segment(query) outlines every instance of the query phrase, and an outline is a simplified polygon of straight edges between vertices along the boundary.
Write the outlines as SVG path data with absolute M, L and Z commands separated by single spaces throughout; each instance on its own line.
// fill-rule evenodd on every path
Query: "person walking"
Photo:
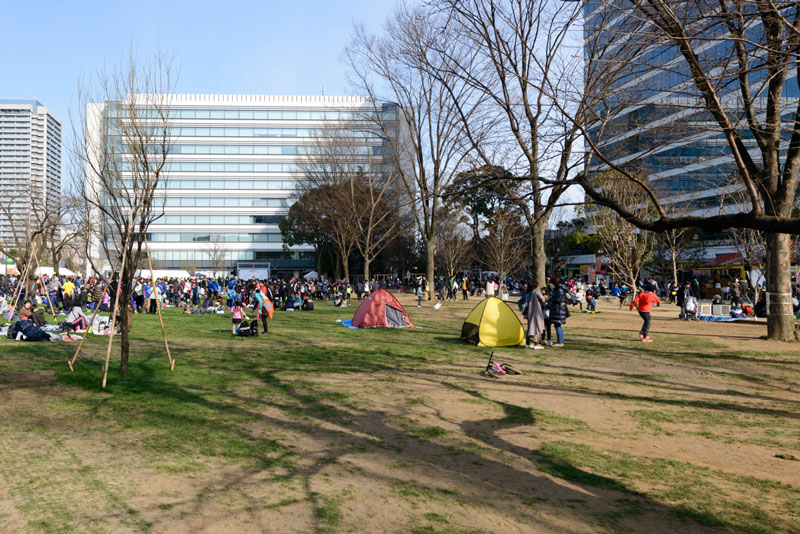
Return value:
M 416 307 L 420 308 L 424 293 L 423 288 L 422 282 L 420 282 L 417 287 L 416 290 L 416 295 L 418 302 Z
M 562 285 L 560 275 L 556 274 L 551 279 L 552 290 L 550 298 L 548 299 L 549 309 L 549 319 L 551 324 L 555 327 L 557 340 L 553 347 L 564 347 L 564 341 L 563 326 L 569 316 L 569 311 L 567 307 L 567 295 L 566 291 Z
M 544 297 L 538 287 L 538 281 L 533 281 L 531 285 L 531 290 L 522 315 L 527 318 L 526 343 L 526 348 L 541 349 L 545 348 L 541 343 L 545 325 L 543 307 L 545 303 Z
M 648 283 L 643 287 L 643 291 L 637 295 L 630 305 L 630 310 L 636 307 L 643 320 L 643 325 L 639 335 L 642 342 L 652 342 L 649 333 L 651 321 L 651 311 L 654 304 L 660 303 L 659 297 L 654 294 L 652 284 Z

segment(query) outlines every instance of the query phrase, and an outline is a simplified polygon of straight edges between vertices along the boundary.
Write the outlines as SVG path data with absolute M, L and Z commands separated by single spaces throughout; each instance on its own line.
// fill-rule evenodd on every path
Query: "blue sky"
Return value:
M 132 45 L 142 56 L 158 47 L 173 54 L 179 71 L 176 93 L 282 94 L 319 94 L 323 84 L 326 94 L 350 94 L 341 52 L 349 39 L 353 22 L 363 22 L 370 30 L 377 31 L 395 6 L 394 0 L 328 0 L 196 1 L 150 0 L 113 2 L 103 1 L 41 1 L 0 0 L 3 19 L 0 35 L 0 98 L 35 98 L 47 106 L 61 119 L 68 131 L 70 106 L 75 106 L 78 81 L 81 76 L 88 77 L 105 66 L 114 68 L 121 63 Z

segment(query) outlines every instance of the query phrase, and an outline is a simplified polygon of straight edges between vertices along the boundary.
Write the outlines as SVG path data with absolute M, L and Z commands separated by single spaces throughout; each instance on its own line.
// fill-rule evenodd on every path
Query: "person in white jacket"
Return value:
M 494 281 L 490 279 L 487 279 L 485 287 L 486 297 L 491 297 L 495 296 L 495 288 Z

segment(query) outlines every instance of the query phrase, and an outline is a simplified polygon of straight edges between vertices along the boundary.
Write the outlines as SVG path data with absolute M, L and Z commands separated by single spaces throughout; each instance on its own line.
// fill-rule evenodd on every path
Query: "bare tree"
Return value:
M 629 286 L 632 296 L 636 296 L 637 284 L 641 271 L 652 258 L 654 238 L 651 232 L 640 230 L 620 216 L 616 211 L 604 206 L 586 209 L 586 216 L 593 228 L 602 249 L 602 254 L 609 259 L 608 269 L 618 278 Z M 650 208 L 642 201 L 641 194 L 634 185 L 624 179 L 611 173 L 605 173 L 600 176 L 595 176 L 594 186 L 603 190 L 605 195 L 623 205 L 632 212 L 644 217 L 644 211 Z
M 375 130 L 381 134 L 390 149 L 399 173 L 399 188 L 405 195 L 408 207 L 426 251 L 426 276 L 429 281 L 434 280 L 437 229 L 442 195 L 462 166 L 469 149 L 462 117 L 471 118 L 481 103 L 475 97 L 476 91 L 449 73 L 442 55 L 434 52 L 451 42 L 448 54 L 455 57 L 458 53 L 454 34 L 443 31 L 441 25 L 431 20 L 430 14 L 421 8 L 401 6 L 386 24 L 384 35 L 373 36 L 357 25 L 352 41 L 345 51 L 355 84 L 373 103 L 372 114 Z M 388 120 L 387 115 L 395 110 L 400 115 L 394 120 Z M 389 107 L 384 105 L 385 99 L 397 105 Z M 428 294 L 432 299 L 433 283 Z
M 211 235 L 209 241 L 205 246 L 205 251 L 208 257 L 210 266 L 213 272 L 212 276 L 216 277 L 224 275 L 229 265 L 227 261 L 227 255 L 228 249 L 221 241 L 221 236 L 217 235 Z
M 404 214 L 398 198 L 400 174 L 392 154 L 383 154 L 383 141 L 373 128 L 354 123 L 321 131 L 315 144 L 310 146 L 301 166 L 305 177 L 304 189 L 325 186 L 342 186 L 336 199 L 340 204 L 334 207 L 338 216 L 342 216 L 341 209 L 350 210 L 350 214 L 343 215 L 345 224 L 352 224 L 355 235 L 354 245 L 364 260 L 364 277 L 369 281 L 371 264 L 379 254 L 410 226 L 412 220 Z
M 742 227 L 766 232 L 766 288 L 771 294 L 768 324 L 768 338 L 786 340 L 795 339 L 790 283 L 790 234 L 800 232 L 800 217 L 793 210 L 800 168 L 800 100 L 790 97 L 800 54 L 800 12 L 795 2 L 723 0 L 636 0 L 625 4 L 611 0 L 595 3 L 586 20 L 587 45 L 586 95 L 596 116 L 582 127 L 597 168 L 613 168 L 636 186 L 651 209 L 643 217 L 594 187 L 588 174 L 581 183 L 592 200 L 612 209 L 639 228 L 658 232 L 685 227 L 698 227 L 710 231 Z M 748 197 L 748 210 L 737 210 L 734 205 L 720 213 L 667 212 L 668 196 L 658 189 L 665 181 L 642 178 L 641 171 L 650 172 L 648 160 L 664 142 L 659 128 L 672 129 L 710 160 L 724 157 L 738 186 Z M 649 105 L 652 130 L 633 129 L 627 122 L 633 101 Z M 635 136 L 640 152 L 620 154 L 621 143 L 609 142 L 617 135 Z M 702 143 L 712 135 L 723 144 Z
M 473 242 L 469 238 L 467 222 L 469 219 L 456 210 L 445 207 L 440 215 L 437 227 L 437 241 L 436 248 L 438 257 L 437 262 L 444 270 L 448 278 L 454 277 L 457 271 L 468 261 L 470 248 Z
M 170 59 L 159 54 L 144 62 L 137 61 L 132 52 L 127 64 L 114 72 L 100 72 L 91 87 L 81 87 L 79 91 L 79 117 L 75 124 L 73 156 L 86 175 L 82 185 L 82 197 L 91 215 L 88 227 L 92 234 L 90 242 L 99 245 L 109 261 L 119 266 L 119 322 L 121 333 L 121 373 L 127 373 L 130 348 L 127 302 L 132 294 L 135 269 L 145 256 L 144 243 L 150 224 L 163 214 L 163 189 L 166 183 L 170 150 L 169 98 L 173 85 Z M 94 262 L 93 254 L 89 254 L 90 261 Z M 102 272 L 93 264 L 95 272 Z
M 513 206 L 506 206 L 498 209 L 486 224 L 487 235 L 481 242 L 481 250 L 485 263 L 498 272 L 501 281 L 521 268 L 527 251 L 526 228 L 521 224 L 522 216 Z
M 359 240 L 360 230 L 357 220 L 360 216 L 360 212 L 354 209 L 352 200 L 358 185 L 355 177 L 357 161 L 352 160 L 353 153 L 344 148 L 345 142 L 339 143 L 332 137 L 327 137 L 326 132 L 322 132 L 322 140 L 309 148 L 307 156 L 299 163 L 303 178 L 296 191 L 298 208 L 293 209 L 293 217 L 299 222 L 299 226 L 317 228 L 333 245 L 344 270 L 344 279 L 350 280 L 349 259 Z M 362 189 L 358 188 L 359 195 Z
M 530 232 L 532 273 L 541 286 L 545 283 L 546 259 L 545 234 L 549 219 L 554 210 L 562 204 L 573 174 L 582 164 L 581 153 L 575 148 L 582 132 L 571 119 L 583 116 L 585 102 L 566 98 L 575 88 L 575 74 L 583 68 L 582 58 L 570 47 L 570 36 L 580 31 L 576 24 L 582 16 L 582 4 L 545 0 L 433 0 L 432 7 L 444 14 L 447 25 L 457 41 L 458 53 L 452 54 L 453 46 L 441 46 L 438 51 L 444 59 L 430 67 L 441 73 L 442 82 L 450 86 L 454 80 L 476 90 L 484 99 L 479 113 L 461 114 L 465 131 L 477 158 L 486 165 L 503 165 L 517 177 L 518 187 L 507 188 L 506 196 L 515 203 L 525 218 Z M 557 104 L 559 100 L 578 102 L 566 112 Z M 492 137 L 486 140 L 482 129 L 487 124 L 491 124 Z

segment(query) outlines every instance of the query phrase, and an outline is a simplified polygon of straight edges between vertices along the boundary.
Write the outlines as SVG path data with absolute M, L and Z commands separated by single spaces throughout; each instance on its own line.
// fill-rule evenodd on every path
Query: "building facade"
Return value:
M 46 107 L 36 100 L 22 100 L 0 99 L 0 194 L 3 206 L 0 216 L 0 239 L 6 247 L 13 248 L 23 243 L 27 234 L 27 225 L 37 218 L 30 216 L 35 209 L 41 216 L 49 210 L 54 213 L 59 209 L 61 197 L 61 160 L 62 142 L 61 121 Z
M 750 210 L 749 201 L 737 176 L 738 170 L 725 135 L 715 118 L 707 111 L 688 64 L 676 46 L 659 31 L 653 31 L 649 19 L 634 10 L 631 4 L 614 0 L 592 0 L 584 4 L 584 53 L 586 64 L 586 94 L 591 94 L 599 120 L 590 125 L 589 134 L 598 150 L 613 164 L 636 172 L 645 177 L 667 212 L 702 217 Z M 761 153 L 749 127 L 741 96 L 742 90 L 737 52 L 728 26 L 715 14 L 721 6 L 713 2 L 673 2 L 669 5 L 691 33 L 693 49 L 715 92 L 751 157 L 760 164 Z M 762 95 L 769 80 L 762 45 L 764 29 L 751 4 L 741 7 L 748 15 L 746 23 L 748 43 L 742 45 L 748 60 L 747 78 L 751 95 Z M 700 233 L 691 254 L 711 266 L 738 252 L 729 232 L 710 234 Z M 782 88 L 783 107 L 780 119 L 787 127 L 782 143 L 786 148 L 793 128 L 794 112 L 800 93 L 796 69 L 790 68 Z M 758 97 L 754 99 L 756 120 L 764 121 L 766 99 Z M 601 171 L 609 167 L 593 155 L 587 171 Z M 603 81 L 604 68 L 613 74 Z
M 687 63 L 675 45 L 658 32 L 650 31 L 647 20 L 625 3 L 617 0 L 593 0 L 586 3 L 584 9 L 584 45 L 587 72 L 613 71 L 612 79 L 593 87 L 587 84 L 586 93 L 603 93 L 593 95 L 601 120 L 590 127 L 590 134 L 603 154 L 616 165 L 627 166 L 645 175 L 663 203 L 677 212 L 701 216 L 740 211 L 742 201 L 732 178 L 738 172 L 726 138 L 718 123 L 706 110 Z M 712 16 L 720 6 L 714 2 L 696 4 L 677 2 L 672 6 L 679 17 L 686 15 L 697 22 L 686 25 L 699 34 L 694 36 L 693 47 L 723 105 L 727 108 L 736 128 L 744 132 L 743 141 L 754 157 L 760 158 L 755 140 L 747 134 L 747 121 L 741 105 L 740 90 L 733 41 L 725 24 Z M 762 85 L 767 79 L 766 68 L 758 62 L 760 35 L 764 30 L 756 17 L 747 20 L 750 28 L 748 36 L 755 44 L 747 45 L 750 62 L 749 82 L 754 93 L 764 90 Z M 796 71 L 792 67 L 784 84 L 782 96 L 788 106 L 784 111 L 783 121 L 790 127 L 792 111 L 800 94 Z M 605 167 L 595 156 L 590 168 L 601 169 Z M 590 74 L 586 77 L 594 81 L 602 76 Z M 708 10 L 705 19 L 696 10 Z M 763 109 L 755 112 L 762 118 Z
M 284 248 L 279 225 L 291 206 L 308 155 L 323 137 L 340 128 L 349 127 L 374 115 L 375 105 L 365 98 L 348 96 L 184 95 L 166 95 L 169 112 L 169 152 L 163 191 L 163 214 L 149 228 L 148 241 L 157 268 L 207 272 L 234 269 L 238 266 L 262 267 L 268 264 L 274 273 L 301 274 L 317 268 L 314 248 L 306 245 Z M 89 105 L 87 121 L 94 128 L 102 128 L 102 116 L 111 109 L 108 103 Z M 391 105 L 381 105 L 380 112 L 387 119 L 396 119 L 397 109 Z M 376 153 L 383 151 L 383 142 L 376 136 L 367 143 L 373 145 Z

